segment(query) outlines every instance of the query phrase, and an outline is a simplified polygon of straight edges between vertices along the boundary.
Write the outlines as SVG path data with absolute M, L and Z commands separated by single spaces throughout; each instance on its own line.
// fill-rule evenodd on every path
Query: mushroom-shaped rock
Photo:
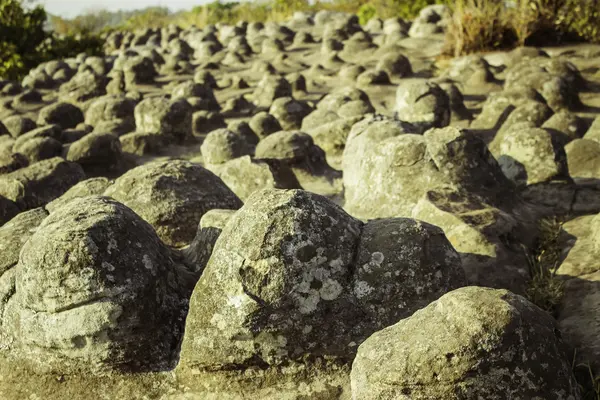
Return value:
M 391 220 L 388 226 L 398 240 L 393 246 L 382 242 L 376 227 L 361 238 L 363 224 L 348 215 L 338 206 L 321 196 L 305 191 L 269 189 L 255 193 L 242 208 L 231 217 L 216 243 L 211 257 L 192 295 L 182 348 L 179 369 L 183 372 L 198 368 L 227 369 L 236 366 L 276 365 L 317 356 L 324 356 L 346 361 L 353 359 L 357 345 L 373 332 L 396 318 L 409 315 L 425 303 L 432 301 L 444 292 L 461 286 L 464 281 L 458 257 L 439 229 L 413 221 Z M 405 278 L 412 275 L 416 281 L 431 279 L 431 286 L 415 283 L 414 287 L 406 284 Z M 439 244 L 439 248 L 434 251 L 426 245 L 428 238 Z M 363 264 L 355 266 L 357 250 Z M 386 304 L 377 304 L 378 298 Z M 412 235 L 414 239 L 405 242 Z
M 259 83 L 253 94 L 253 101 L 256 105 L 268 107 L 278 98 L 287 97 L 292 95 L 292 86 L 285 78 L 277 76 L 266 75 Z
M 189 103 L 184 100 L 170 100 L 164 97 L 155 97 L 142 100 L 136 107 L 134 112 L 136 127 L 139 132 L 151 133 L 169 136 L 182 141 L 190 137 L 192 133 L 192 109 Z
M 571 368 L 571 359 L 558 331 L 556 323 L 550 315 L 522 297 L 503 290 L 475 287 L 465 287 L 446 294 L 412 316 L 374 334 L 360 346 L 352 368 L 351 379 L 352 395 L 354 399 L 368 400 L 383 399 L 413 399 L 442 400 L 483 398 L 488 399 L 547 399 L 558 400 L 579 399 L 579 390 Z
M 252 117 L 249 122 L 249 125 L 253 132 L 261 139 L 262 139 L 271 134 L 283 130 L 278 120 L 272 115 L 266 112 L 259 112 Z
M 267 188 L 292 189 L 300 189 L 301 187 L 293 171 L 285 161 L 273 159 L 253 159 L 249 156 L 243 156 L 218 165 L 213 165 L 207 164 L 207 168 L 217 175 L 243 202 L 255 192 Z
M 177 247 L 181 247 L 190 243 L 194 238 L 200 219 L 204 213 L 211 209 L 217 208 L 224 209 L 237 209 L 243 205 L 238 197 L 215 175 L 201 166 L 187 161 L 175 160 L 149 163 L 131 170 L 115 180 L 114 184 L 107 189 L 104 194 L 121 202 L 132 209 L 153 226 L 159 236 L 166 244 Z
M 313 111 L 311 107 L 306 102 L 294 99 L 290 97 L 281 97 L 272 102 L 269 113 L 277 118 L 284 130 L 291 130 L 300 129 L 303 119 Z
M 90 133 L 70 145 L 66 156 L 67 160 L 79 163 L 88 174 L 105 173 L 116 168 L 122 160 L 122 147 L 118 137 L 112 134 L 106 133 Z
M 75 163 L 66 161 L 58 157 L 44 160 L 5 175 L 0 176 L 0 195 L 14 201 L 21 210 L 26 210 L 42 206 L 60 196 L 74 185 L 85 178 L 85 174 L 80 165 Z
M 551 133 L 541 128 L 520 128 L 518 124 L 508 130 L 498 134 L 490 145 L 490 150 L 496 158 L 506 176 L 514 182 L 520 185 L 529 185 L 568 178 L 568 168 L 564 148 L 553 138 Z
M 82 111 L 77 107 L 68 103 L 60 102 L 45 107 L 40 110 L 37 124 L 40 126 L 55 124 L 59 125 L 63 129 L 75 128 L 80 123 L 84 121 L 84 116 Z
M 201 150 L 204 162 L 207 164 L 221 164 L 234 159 L 251 153 L 251 149 L 249 145 L 242 136 L 227 129 L 218 129 L 209 133 L 206 137 L 201 146 Z
M 449 125 L 451 113 L 449 96 L 436 84 L 431 82 L 421 81 L 409 81 L 408 83 L 402 84 L 397 88 L 396 97 L 395 109 L 397 117 L 401 120 L 415 124 L 422 125 L 425 129 L 433 127 L 440 128 Z
M 342 184 L 340 172 L 333 169 L 327 163 L 324 151 L 314 144 L 312 137 L 306 133 L 294 131 L 282 131 L 271 135 L 259 142 L 255 153 L 257 159 L 267 159 L 280 160 L 291 168 L 302 188 L 325 195 L 334 195 L 340 193 Z
M 153 229 L 129 208 L 109 198 L 93 196 L 74 200 L 54 212 L 44 220 L 22 249 L 17 267 L 15 290 L 6 307 L 3 329 L 14 342 L 9 346 L 13 357 L 29 365 L 35 372 L 64 374 L 85 371 L 96 373 L 108 373 L 112 371 L 138 371 L 164 369 L 170 364 L 182 332 L 182 290 L 178 284 L 177 267 L 172 260 L 170 251 L 159 239 Z

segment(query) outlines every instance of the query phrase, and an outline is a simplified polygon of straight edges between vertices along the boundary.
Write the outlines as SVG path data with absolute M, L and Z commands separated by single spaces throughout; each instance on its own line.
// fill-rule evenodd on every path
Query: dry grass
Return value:
M 456 56 L 490 50 L 509 48 L 519 45 L 548 45 L 568 39 L 581 39 L 600 42 L 600 0 L 515 0 L 509 5 L 503 0 L 457 0 L 452 3 L 453 17 L 447 33 L 446 53 Z
M 563 281 L 556 276 L 556 272 L 559 266 L 561 249 L 559 243 L 559 236 L 563 225 L 556 219 L 546 219 L 541 221 L 539 226 L 540 236 L 536 247 L 533 252 L 528 254 L 530 273 L 531 278 L 527 292 L 528 299 L 542 309 L 553 315 L 556 315 L 557 308 L 560 304 L 564 291 Z

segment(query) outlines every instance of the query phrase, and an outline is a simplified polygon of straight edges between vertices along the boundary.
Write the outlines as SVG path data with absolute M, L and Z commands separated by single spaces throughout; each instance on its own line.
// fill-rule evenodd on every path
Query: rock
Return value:
M 12 136 L 16 138 L 36 128 L 37 128 L 37 124 L 32 119 L 18 115 L 14 115 L 3 120 L 4 125 L 10 134 Z
M 377 63 L 376 70 L 385 71 L 390 77 L 397 78 L 404 78 L 408 76 L 412 75 L 412 68 L 410 62 L 408 58 L 402 54 L 398 53 L 388 53 L 381 58 Z
M 399 85 L 396 94 L 396 98 L 395 109 L 397 117 L 401 120 L 422 126 L 425 130 L 432 127 L 440 128 L 448 125 L 450 121 L 450 102 L 447 94 L 435 83 L 423 81 L 415 81 Z
M 135 127 L 134 110 L 137 104 L 135 100 L 122 96 L 105 96 L 94 101 L 90 106 L 86 112 L 85 119 L 85 123 L 96 128 L 103 123 L 112 122 L 121 123 L 129 127 L 133 128 Z M 104 130 L 104 133 L 111 133 Z
M 473 398 L 500 399 L 511 398 L 577 399 L 581 396 L 571 368 L 571 358 L 552 317 L 525 299 L 508 291 L 474 287 L 467 287 L 450 292 L 410 317 L 374 334 L 361 345 L 353 364 L 351 376 L 352 395 L 354 399 L 450 399 Z
M 330 359 L 352 360 L 357 344 L 397 315 L 409 314 L 430 298 L 437 298 L 436 291 L 445 291 L 439 284 L 459 285 L 463 281 L 457 256 L 437 228 L 408 220 L 390 220 L 387 226 L 390 232 L 397 232 L 399 242 L 390 248 L 378 238 L 377 227 L 360 236 L 363 224 L 349 216 L 334 204 L 322 197 L 309 192 L 271 189 L 255 193 L 242 208 L 229 219 L 216 243 L 211 257 L 192 295 L 178 371 L 205 369 L 226 369 L 232 366 L 273 366 L 318 356 Z M 414 250 L 426 260 L 437 257 L 421 246 L 420 238 L 405 247 L 402 237 L 415 234 L 415 229 L 425 237 L 438 235 L 444 258 L 435 259 L 436 266 L 425 261 L 409 266 L 407 255 Z M 409 276 L 414 268 L 431 268 L 426 274 L 436 275 L 436 281 L 419 295 L 411 285 L 405 285 L 401 276 Z M 399 272 L 380 283 L 381 275 L 368 272 L 377 269 Z M 370 308 L 380 297 L 396 307 Z M 357 250 L 364 265 L 356 264 L 353 256 Z
M 538 102 L 527 102 L 518 106 L 511 111 L 506 120 L 501 126 L 496 136 L 501 136 L 506 132 L 511 130 L 511 128 L 517 124 L 527 123 L 530 128 L 536 128 L 541 127 L 543 123 L 551 117 L 553 113 L 551 109 L 546 104 Z
M 23 211 L 42 206 L 51 201 L 59 197 L 71 187 L 86 177 L 82 169 L 78 164 L 66 161 L 58 157 L 44 160 L 5 175 L 0 176 L 0 195 L 14 201 L 19 208 Z
M 193 133 L 198 135 L 205 134 L 218 129 L 227 128 L 227 125 L 222 115 L 218 113 L 201 110 L 193 113 L 192 118 L 192 125 Z
M 114 135 L 106 133 L 91 133 L 76 141 L 69 146 L 66 156 L 67 160 L 79 163 L 88 174 L 103 174 L 108 172 L 117 168 L 122 159 L 122 152 L 121 143 L 118 137 Z
M 220 179 L 211 172 L 196 164 L 185 161 L 176 160 L 153 162 L 134 168 L 115 180 L 114 184 L 105 191 L 104 195 L 112 197 L 129 207 L 152 225 L 161 239 L 170 246 L 181 247 L 188 244 L 193 240 L 200 219 L 204 213 L 211 209 L 217 208 L 224 209 L 237 209 L 242 206 L 242 202 L 226 186 Z
M 94 98 L 102 96 L 106 94 L 106 87 L 108 83 L 108 78 L 103 75 L 97 75 L 90 71 L 85 71 L 83 72 L 79 72 L 67 82 L 61 85 L 59 89 L 59 97 L 60 101 L 82 104 Z
M 77 107 L 69 103 L 59 102 L 43 108 L 40 111 L 37 124 L 41 126 L 54 124 L 58 125 L 63 129 L 75 128 L 80 123 L 84 121 L 84 116 L 82 111 Z
M 19 154 L 24 155 L 27 159 L 29 164 L 32 164 L 42 160 L 48 159 L 61 156 L 63 151 L 63 145 L 58 141 L 50 137 L 38 137 L 27 141 L 19 147 Z
M 386 85 L 391 83 L 388 75 L 385 71 L 379 70 L 373 69 L 375 70 L 367 70 L 360 74 L 357 78 L 357 85 L 362 87 L 366 86 L 375 85 Z
M 306 132 L 325 124 L 340 119 L 339 115 L 335 112 L 327 109 L 316 109 L 306 116 L 302 121 L 301 129 Z
M 133 132 L 119 137 L 122 152 L 125 153 L 134 154 L 139 156 L 152 155 L 157 155 L 163 150 L 167 141 L 159 135 L 151 133 Z
M 558 144 L 546 130 L 539 128 L 528 128 L 522 129 L 516 124 L 514 127 L 496 136 L 490 146 L 490 150 L 496 158 L 506 176 L 518 185 L 529 185 L 568 178 L 568 170 L 566 157 L 563 147 Z
M 14 293 L 15 287 L 15 277 L 16 273 L 14 268 L 17 264 L 19 260 L 19 255 L 22 248 L 49 213 L 42 208 L 38 208 L 21 213 L 17 215 L 4 225 L 0 224 L 0 347 L 5 347 L 8 340 L 6 333 L 3 327 L 5 319 L 4 318 L 6 304 Z
M 236 134 L 242 137 L 245 141 L 252 149 L 258 144 L 259 138 L 250 127 L 250 126 L 246 121 L 238 120 L 233 120 L 228 124 L 227 129 Z
M 194 78 L 194 82 L 195 82 L 202 85 L 207 86 L 213 89 L 217 89 L 218 87 L 216 80 L 213 75 L 209 71 L 201 69 L 195 73 Z
M 600 270 L 594 273 L 567 280 L 564 286 L 564 292 L 558 312 L 558 324 L 561 332 L 568 343 L 577 350 L 575 362 L 590 365 L 593 370 L 600 368 L 600 346 L 597 339 L 600 331 L 600 321 L 598 312 L 600 305 L 599 289 L 600 285 Z
M 300 129 L 304 118 L 314 110 L 305 102 L 293 99 L 292 97 L 282 97 L 276 99 L 272 104 L 269 110 L 269 114 L 273 115 L 280 123 L 284 130 L 293 130 Z
M 193 97 L 198 99 L 196 110 L 201 109 L 209 111 L 219 111 L 220 107 L 211 88 L 205 84 L 201 84 L 191 81 L 187 81 L 176 86 L 171 93 L 171 98 L 175 100 L 180 99 L 185 99 Z
M 272 115 L 266 112 L 259 112 L 252 117 L 249 122 L 249 126 L 253 131 L 260 139 L 264 139 L 266 137 L 271 134 L 283 130 L 278 120 Z
M 587 127 L 585 121 L 574 114 L 566 110 L 562 110 L 555 114 L 543 123 L 542 128 L 550 131 L 556 137 L 561 137 L 561 143 L 566 144 L 572 140 L 578 139 L 582 138 L 586 131 Z
M 189 138 L 192 134 L 192 110 L 190 105 L 184 100 L 170 100 L 164 97 L 146 98 L 136 106 L 134 111 L 136 127 L 139 132 L 151 133 L 176 139 L 181 142 Z
M 62 137 L 62 129 L 57 125 L 49 125 L 43 127 L 37 128 L 26 133 L 20 136 L 16 139 L 12 148 L 13 152 L 19 152 L 22 146 L 26 144 L 30 140 L 37 138 L 52 138 L 61 141 Z
M 583 138 L 593 140 L 600 142 L 600 116 L 599 116 L 595 118 L 585 134 Z
M 127 86 L 130 86 L 140 84 L 149 84 L 153 83 L 157 73 L 152 60 L 146 57 L 138 56 L 139 57 L 134 57 L 126 61 L 123 67 L 124 78 Z
M 44 208 L 50 212 L 51 212 L 62 207 L 63 205 L 76 198 L 91 196 L 100 195 L 113 183 L 104 177 L 96 177 L 94 178 L 90 178 L 82 181 L 73 186 L 62 195 L 56 199 L 48 203 Z
M 534 248 L 534 241 L 538 236 L 536 225 L 525 218 L 519 218 L 488 203 L 481 197 L 465 191 L 446 188 L 427 191 L 412 210 L 412 218 L 434 224 L 442 229 L 450 242 L 460 255 L 467 280 L 473 285 L 510 290 L 514 293 L 525 295 L 530 279 L 530 264 L 524 249 Z
M 292 95 L 292 87 L 286 79 L 282 77 L 266 75 L 262 79 L 258 84 L 252 96 L 254 104 L 265 107 L 269 107 L 276 99 L 288 97 Z
M 15 216 L 19 213 L 19 209 L 15 203 L 4 196 L 0 195 L 0 226 L 2 226 L 9 221 Z
M 239 157 L 250 154 L 251 152 L 250 146 L 243 137 L 227 129 L 218 129 L 209 133 L 204 140 L 201 146 L 201 150 L 204 162 L 207 164 L 221 164 Z
M 589 178 L 600 179 L 600 143 L 596 141 L 587 139 L 575 139 L 566 145 L 564 149 L 566 154 L 569 174 L 572 178 Z
M 250 197 L 254 192 L 267 188 L 292 189 L 300 189 L 301 187 L 293 171 L 284 161 L 272 159 L 251 159 L 251 157 L 246 155 L 231 160 L 221 164 L 208 164 L 206 167 L 214 173 L 243 201 Z
M 503 124 L 510 113 L 517 107 L 523 105 L 532 101 L 535 102 L 546 104 L 546 100 L 533 88 L 525 87 L 521 87 L 499 92 L 490 93 L 483 105 L 482 111 L 469 127 L 476 129 L 490 129 L 497 130 Z
M 194 271 L 200 276 L 209 260 L 217 240 L 226 224 L 234 214 L 235 210 L 229 210 L 213 209 L 205 213 L 201 219 L 196 235 L 190 246 L 182 250 L 187 264 L 194 266 Z
M 0 155 L 0 175 L 6 174 L 28 166 L 29 162 L 28 158 L 24 155 L 20 153 L 5 153 Z
M 325 151 L 327 161 L 334 169 L 342 170 L 342 158 L 348 136 L 354 123 L 358 122 L 356 118 L 341 118 L 322 124 L 306 132 L 313 138 L 315 144 Z
M 6 307 L 3 329 L 12 340 L 10 347 L 11 355 L 37 373 L 65 374 L 86 371 L 96 374 L 108 373 L 112 371 L 143 371 L 163 369 L 169 366 L 182 332 L 183 311 L 176 266 L 172 260 L 169 251 L 160 241 L 150 226 L 128 208 L 108 198 L 93 196 L 73 200 L 55 211 L 45 219 L 23 247 L 16 270 L 15 290 Z

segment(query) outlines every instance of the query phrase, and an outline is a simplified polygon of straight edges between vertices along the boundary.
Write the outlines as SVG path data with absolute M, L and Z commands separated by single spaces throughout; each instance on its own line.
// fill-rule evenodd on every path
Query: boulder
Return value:
M 59 102 L 45 107 L 40 110 L 37 123 L 40 126 L 50 125 L 55 124 L 59 126 L 64 130 L 65 129 L 75 128 L 80 123 L 84 121 L 84 115 L 80 108 L 68 103 Z
M 227 129 L 218 129 L 209 133 L 204 140 L 201 146 L 201 150 L 204 163 L 209 164 L 222 164 L 226 162 L 245 155 L 248 155 L 252 152 L 250 146 L 242 136 Z
M 52 212 L 61 207 L 68 202 L 76 198 L 99 195 L 100 195 L 113 183 L 105 177 L 96 177 L 84 180 L 78 183 L 65 192 L 65 193 L 56 199 L 48 203 L 45 207 L 46 211 Z
M 63 145 L 58 141 L 50 137 L 39 137 L 28 140 L 18 148 L 19 153 L 26 157 L 30 165 L 39 161 L 55 157 L 61 157 L 63 150 Z
M 273 101 L 269 110 L 269 114 L 273 115 L 280 123 L 284 130 L 293 130 L 300 129 L 303 119 L 313 111 L 310 105 L 303 101 L 293 99 L 292 97 L 280 97 Z
M 112 134 L 106 133 L 91 133 L 74 142 L 70 145 L 66 154 L 66 159 L 80 164 L 88 174 L 103 174 L 115 169 L 118 167 L 122 160 L 122 152 L 121 143 L 118 137 Z
M 536 398 L 563 400 L 580 398 L 579 390 L 571 368 L 571 359 L 554 319 L 548 314 L 522 297 L 503 290 L 475 287 L 465 287 L 448 293 L 411 316 L 372 335 L 360 346 L 352 367 L 351 381 L 353 399 L 458 399 L 475 398 L 496 399 L 517 398 L 521 399 Z
M 440 128 L 448 125 L 450 121 L 450 101 L 447 94 L 436 84 L 432 82 L 422 81 L 408 81 L 410 82 L 399 85 L 396 94 L 395 112 L 397 117 L 401 120 L 422 126 L 424 130 L 434 127 Z
M 216 243 L 211 257 L 192 295 L 178 369 L 182 372 L 200 369 L 225 370 L 232 367 L 275 366 L 317 357 L 347 361 L 352 360 L 357 345 L 374 331 L 400 316 L 406 316 L 446 292 L 464 284 L 459 258 L 438 228 L 410 220 L 388 220 L 363 233 L 363 224 L 323 197 L 304 191 L 270 189 L 255 193 L 242 208 L 229 219 Z M 380 228 L 394 237 L 393 242 L 379 234 Z M 435 248 L 424 245 L 430 240 L 437 243 Z
M 58 157 L 44 160 L 5 175 L 0 176 L 0 195 L 15 202 L 19 209 L 24 210 L 40 207 L 57 198 L 67 191 L 71 187 L 85 178 L 85 174 L 80 165 L 75 163 L 70 162 Z
M 37 128 L 37 124 L 30 118 L 18 115 L 14 115 L 3 120 L 3 124 L 11 135 L 16 138 L 36 128 Z
M 44 220 L 22 249 L 16 269 L 14 292 L 6 305 L 2 328 L 7 337 L 11 356 L 35 372 L 61 374 L 88 372 L 95 374 L 109 373 L 115 371 L 144 371 L 166 369 L 171 363 L 180 337 L 185 308 L 182 302 L 183 289 L 179 287 L 178 268 L 172 260 L 170 251 L 160 241 L 151 227 L 127 207 L 109 198 L 93 196 L 73 200 L 55 211 Z
M 181 141 L 189 138 L 192 134 L 192 107 L 184 100 L 170 100 L 164 97 L 155 97 L 142 100 L 135 108 L 135 121 L 138 132 L 151 133 L 172 138 Z
M 186 161 L 175 160 L 153 162 L 134 168 L 115 180 L 114 184 L 107 188 L 103 195 L 112 197 L 129 207 L 152 225 L 161 239 L 170 246 L 181 247 L 190 243 L 194 238 L 200 219 L 204 213 L 211 209 L 237 209 L 242 206 L 242 202 L 216 175 L 197 164 Z

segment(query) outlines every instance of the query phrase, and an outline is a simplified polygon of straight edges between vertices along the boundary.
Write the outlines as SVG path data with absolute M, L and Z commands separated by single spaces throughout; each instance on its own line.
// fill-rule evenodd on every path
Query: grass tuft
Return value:
M 530 281 L 526 294 L 528 299 L 542 309 L 555 316 L 562 299 L 564 291 L 564 284 L 562 280 L 555 275 L 560 263 L 561 249 L 559 243 L 559 237 L 562 227 L 562 223 L 555 218 L 541 220 L 539 224 L 539 230 L 540 234 L 537 244 L 532 252 L 528 252 L 527 257 L 529 261 Z

